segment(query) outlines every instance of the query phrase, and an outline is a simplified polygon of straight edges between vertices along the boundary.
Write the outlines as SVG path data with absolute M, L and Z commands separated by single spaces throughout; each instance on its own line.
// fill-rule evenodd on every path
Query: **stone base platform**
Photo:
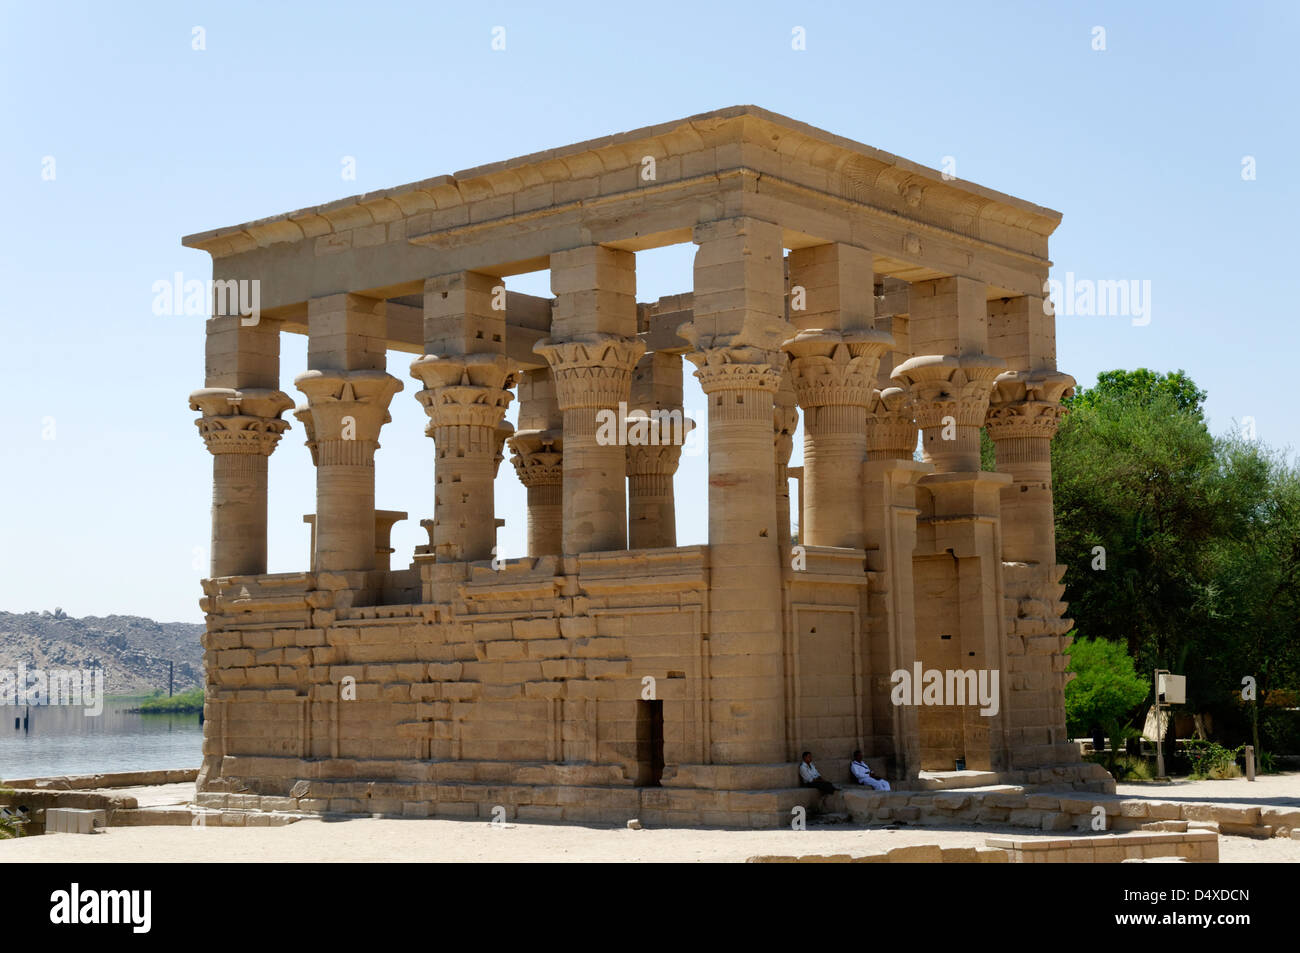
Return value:
M 964 847 L 946 848 L 935 845 L 898 846 L 890 850 L 857 855 L 844 854 L 822 855 L 759 855 L 748 858 L 746 863 L 987 863 L 1008 863 L 1010 856 L 1009 851 L 997 848 Z
M 1181 833 L 1166 832 L 1130 833 L 1059 839 L 999 837 L 988 839 L 987 846 L 1009 851 L 1011 863 L 1115 863 L 1165 858 L 1204 863 L 1219 863 L 1218 835 L 1207 831 Z
M 997 772 L 974 770 L 942 772 L 923 770 L 915 780 L 894 784 L 896 790 L 928 791 L 979 788 L 997 785 L 1012 785 L 1033 790 L 1065 790 L 1112 794 L 1117 790 L 1114 778 L 1099 765 L 1089 762 L 1074 762 L 1027 769 Z
M 665 773 L 661 786 L 634 787 L 619 764 L 574 764 L 471 761 L 410 761 L 228 757 L 221 762 L 221 776 L 201 781 L 195 804 L 211 809 L 383 815 L 413 817 L 468 817 L 528 821 L 539 820 L 622 824 L 633 818 L 658 826 L 681 827 L 699 826 L 756 829 L 788 827 L 801 807 L 805 820 L 822 813 L 844 812 L 844 804 L 837 794 L 824 798 L 815 790 L 792 785 L 796 770 L 791 764 L 718 765 L 680 765 Z
M 1107 831 L 1193 832 L 1199 829 L 1213 833 L 1264 838 L 1289 835 L 1300 828 L 1300 809 L 1126 798 L 1109 795 L 1075 795 L 1032 790 L 1019 786 L 1001 785 L 974 789 L 922 792 L 879 792 L 848 790 L 841 792 L 845 808 L 855 823 L 873 824 L 897 822 L 919 825 L 1007 825 L 1043 831 L 1094 830 L 1100 813 Z
M 411 817 L 447 817 L 510 821 L 559 821 L 621 825 L 632 818 L 653 826 L 766 829 L 790 826 L 797 808 L 803 808 L 805 818 L 814 818 L 819 810 L 843 809 L 837 794 L 823 800 L 815 790 L 803 788 L 741 791 L 721 791 L 643 787 L 556 786 L 337 780 L 309 782 L 301 797 L 287 797 L 241 793 L 200 792 L 195 799 L 199 807 L 223 811 L 297 812 L 327 814 L 374 814 Z

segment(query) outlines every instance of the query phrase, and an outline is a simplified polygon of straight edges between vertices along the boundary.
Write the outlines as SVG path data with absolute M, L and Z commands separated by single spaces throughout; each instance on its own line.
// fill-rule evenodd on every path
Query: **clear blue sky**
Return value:
M 206 569 L 211 467 L 185 396 L 203 383 L 203 318 L 154 316 L 152 284 L 175 273 L 208 279 L 208 255 L 180 247 L 180 236 L 734 104 L 753 103 L 936 168 L 953 156 L 958 176 L 1061 211 L 1065 219 L 1052 240 L 1053 276 L 1151 281 L 1152 321 L 1062 316 L 1058 324 L 1059 365 L 1086 384 L 1109 367 L 1184 368 L 1204 390 L 1215 431 L 1252 416 L 1262 441 L 1300 447 L 1296 394 L 1297 155 L 1297 5 L 1290 4 L 1129 3 L 727 4 L 375 3 L 5 4 L 0 19 L 0 170 L 6 226 L 0 233 L 0 375 L 6 394 L 0 474 L 0 610 L 64 609 L 73 614 L 141 613 L 163 620 L 200 620 L 198 580 Z M 394 533 L 402 565 L 432 510 L 433 452 L 404 355 L 392 354 L 388 369 L 405 380 L 378 456 L 378 505 L 412 514 Z M 271 460 L 271 571 L 305 569 L 314 476 L 296 421 Z M 690 246 L 638 256 L 640 299 L 690 289 Z M 706 485 L 703 456 L 686 459 L 677 481 L 681 543 L 704 541 Z M 503 553 L 524 553 L 523 495 L 507 462 L 497 484 Z M 305 367 L 305 339 L 285 336 L 282 389 Z M 512 289 L 546 293 L 545 275 L 510 280 Z M 356 157 L 356 181 L 341 180 L 342 157 Z M 1257 179 L 1242 180 L 1242 157 L 1255 157 Z M 506 50 L 491 49 L 493 27 L 505 27 Z M 793 27 L 806 29 L 806 50 L 791 49 Z M 1095 26 L 1105 27 L 1105 51 L 1093 50 Z M 193 50 L 193 27 L 203 27 L 206 50 Z M 687 406 L 703 406 L 690 375 Z

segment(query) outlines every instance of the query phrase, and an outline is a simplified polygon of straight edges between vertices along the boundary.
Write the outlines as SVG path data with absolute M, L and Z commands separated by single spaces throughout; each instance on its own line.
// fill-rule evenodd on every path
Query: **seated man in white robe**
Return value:
M 871 768 L 862 760 L 862 754 L 861 750 L 855 750 L 850 768 L 852 775 L 857 782 L 878 791 L 891 791 L 889 782 L 883 779 L 879 779 L 872 776 Z

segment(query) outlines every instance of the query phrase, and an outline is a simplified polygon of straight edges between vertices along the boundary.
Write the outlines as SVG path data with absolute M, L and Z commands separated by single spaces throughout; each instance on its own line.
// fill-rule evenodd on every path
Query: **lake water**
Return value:
M 23 728 L 24 707 L 0 706 L 0 778 L 9 779 L 141 770 L 198 768 L 202 755 L 202 730 L 198 714 L 133 714 L 125 710 L 139 705 L 141 700 L 106 699 L 101 715 L 86 716 L 86 709 L 70 705 L 29 707 L 27 729 Z

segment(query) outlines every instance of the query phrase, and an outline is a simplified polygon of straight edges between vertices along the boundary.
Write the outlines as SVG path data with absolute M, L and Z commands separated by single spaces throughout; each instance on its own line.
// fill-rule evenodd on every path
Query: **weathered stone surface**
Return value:
M 207 696 L 201 794 L 241 799 L 226 810 L 299 807 L 391 815 L 531 818 L 786 827 L 795 809 L 911 823 L 958 818 L 1039 826 L 1090 811 L 1091 803 L 1025 792 L 1019 785 L 1113 791 L 1113 782 L 1064 741 L 1065 609 L 1054 545 L 1049 444 L 1073 380 L 1056 369 L 1053 319 L 1041 296 L 1058 213 L 939 174 L 754 107 L 742 106 L 190 237 L 185 244 L 211 253 L 215 280 L 259 280 L 264 319 L 208 321 L 204 388 L 190 396 L 213 461 L 212 574 L 205 582 Z M 310 552 L 301 572 L 266 573 L 267 460 L 285 430 L 279 334 L 306 334 L 308 369 L 294 379 L 307 403 L 294 412 L 316 471 L 316 493 L 290 516 L 308 515 Z M 434 485 L 405 511 L 377 509 L 378 449 L 400 381 L 387 372 L 390 349 L 409 356 L 432 442 Z M 688 426 L 682 415 L 683 359 L 690 361 L 707 400 L 708 462 L 708 545 L 676 546 L 674 480 Z M 696 246 L 691 288 L 655 302 L 636 302 L 637 252 L 688 240 Z M 823 778 L 847 786 L 856 751 L 895 791 L 822 795 L 800 784 L 796 763 L 808 748 Z M 944 697 L 891 702 L 890 668 L 935 664 Z M 498 514 L 494 480 L 507 454 L 527 492 L 526 514 Z M 528 556 L 506 558 L 497 545 L 498 519 L 528 522 Z M 428 531 L 428 544 L 394 553 L 390 528 L 408 513 Z M 550 296 L 511 293 L 507 277 L 547 268 Z M 923 770 L 932 784 L 1018 785 L 982 794 L 921 792 Z M 1001 677 L 1001 710 L 982 712 L 976 695 L 992 674 Z M 986 427 L 997 448 L 997 473 L 979 467 L 979 432 Z M 802 423 L 803 468 L 787 466 Z M 504 420 L 518 390 L 518 431 Z M 644 179 L 642 157 L 656 158 L 656 178 Z M 925 463 L 910 459 L 920 433 Z

